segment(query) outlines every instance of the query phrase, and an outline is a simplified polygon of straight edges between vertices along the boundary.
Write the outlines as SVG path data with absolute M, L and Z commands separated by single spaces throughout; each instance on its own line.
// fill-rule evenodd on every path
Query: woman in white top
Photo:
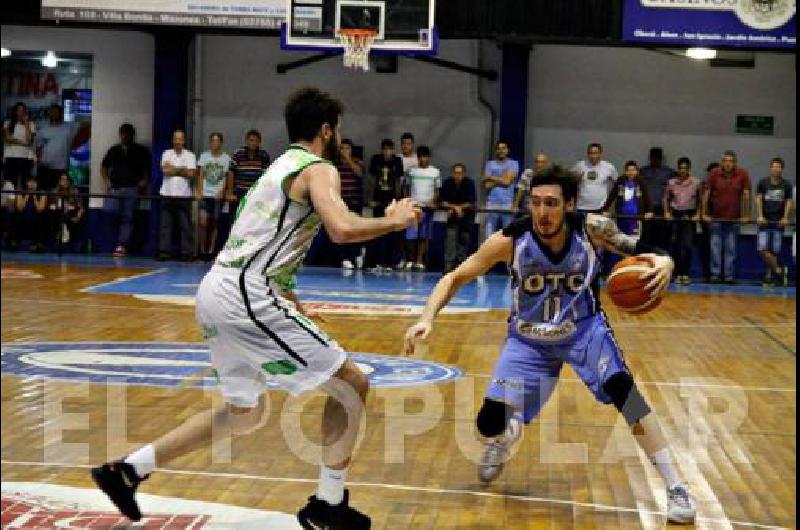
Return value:
M 204 260 L 209 261 L 213 258 L 216 248 L 218 222 L 221 216 L 223 201 L 231 163 L 231 157 L 222 150 L 223 138 L 222 134 L 218 132 L 209 134 L 209 149 L 201 154 L 198 161 L 198 180 L 199 184 L 196 188 L 197 198 L 200 202 L 199 217 L 199 252 Z
M 18 189 L 22 188 L 32 171 L 34 156 L 35 125 L 29 120 L 26 104 L 19 102 L 14 105 L 10 118 L 4 122 L 3 130 L 4 142 L 4 151 L 3 155 L 6 178 L 12 181 Z

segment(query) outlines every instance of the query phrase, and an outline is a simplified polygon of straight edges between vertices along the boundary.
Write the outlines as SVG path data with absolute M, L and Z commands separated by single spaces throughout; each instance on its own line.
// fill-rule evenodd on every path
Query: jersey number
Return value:
M 557 316 L 560 311 L 561 307 L 561 296 L 553 296 L 545 299 L 543 309 L 543 321 L 551 321 Z

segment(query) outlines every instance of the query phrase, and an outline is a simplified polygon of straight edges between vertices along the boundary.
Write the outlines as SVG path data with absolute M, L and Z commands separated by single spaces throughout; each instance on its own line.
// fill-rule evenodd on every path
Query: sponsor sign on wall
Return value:
M 792 48 L 796 46 L 796 0 L 624 0 L 622 40 L 634 42 L 659 43 L 665 45 L 715 47 L 780 48 Z
M 285 20 L 286 8 L 286 0 L 130 0 L 126 2 L 115 0 L 42 0 L 40 14 L 43 19 L 68 20 L 102 23 L 154 24 L 249 28 L 278 29 Z

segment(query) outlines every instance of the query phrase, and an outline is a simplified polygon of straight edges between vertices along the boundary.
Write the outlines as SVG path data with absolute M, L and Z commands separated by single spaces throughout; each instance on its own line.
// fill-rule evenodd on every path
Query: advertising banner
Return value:
M 286 17 L 286 0 L 131 0 L 123 3 L 118 0 L 42 0 L 40 16 L 44 19 L 102 23 L 155 24 L 202 26 L 229 28 L 244 28 L 279 29 Z
M 796 44 L 796 0 L 624 0 L 622 40 L 629 42 L 656 43 L 666 46 L 736 47 L 757 48 L 794 48 Z

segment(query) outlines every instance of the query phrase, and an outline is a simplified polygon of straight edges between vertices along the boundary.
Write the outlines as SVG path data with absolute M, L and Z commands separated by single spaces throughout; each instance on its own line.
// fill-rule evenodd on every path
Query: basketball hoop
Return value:
M 343 63 L 345 67 L 356 68 L 360 68 L 365 71 L 369 71 L 369 55 L 371 47 L 378 34 L 378 30 L 368 29 L 347 29 L 343 28 L 338 30 L 337 35 L 344 49 Z

